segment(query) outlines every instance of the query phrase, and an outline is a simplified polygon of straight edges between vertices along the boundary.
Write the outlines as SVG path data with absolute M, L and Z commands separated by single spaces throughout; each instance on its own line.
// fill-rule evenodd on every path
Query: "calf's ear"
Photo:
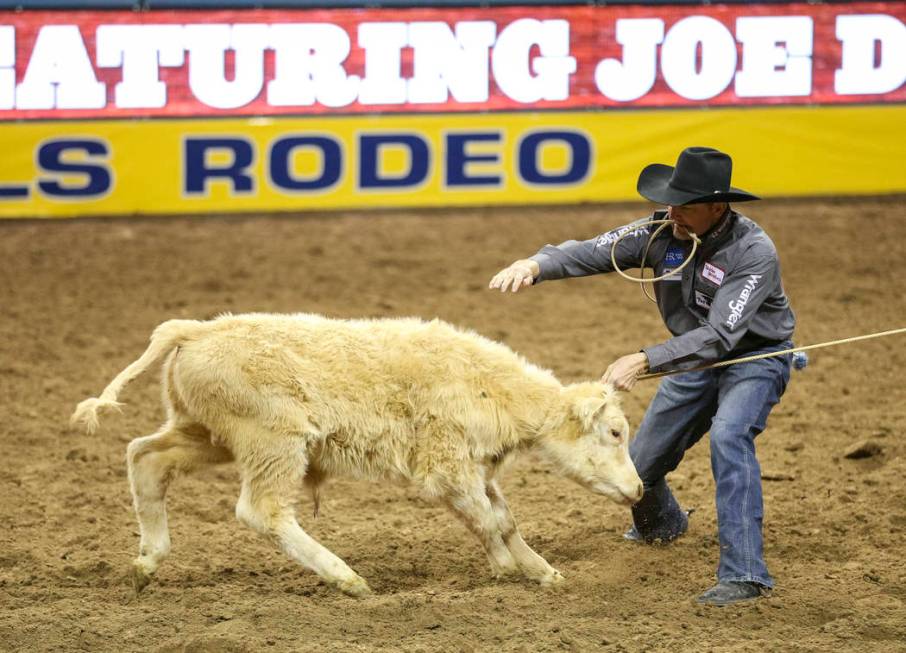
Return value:
M 606 403 L 604 395 L 595 397 L 581 397 L 574 400 L 573 407 L 573 413 L 579 420 L 585 430 L 591 430 L 593 424 L 598 414 L 604 409 Z
M 622 393 L 611 384 L 609 383 L 603 385 L 603 393 L 602 395 L 605 403 L 618 409 L 622 409 Z

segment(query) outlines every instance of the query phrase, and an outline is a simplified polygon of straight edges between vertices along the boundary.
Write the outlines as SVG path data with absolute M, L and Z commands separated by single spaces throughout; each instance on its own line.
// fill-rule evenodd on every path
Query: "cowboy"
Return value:
M 611 249 L 619 269 L 648 266 L 665 279 L 654 284 L 655 296 L 662 317 L 673 338 L 616 359 L 606 370 L 601 380 L 629 392 L 641 373 L 692 369 L 710 363 L 791 348 L 795 319 L 782 285 L 778 257 L 772 241 L 756 223 L 731 208 L 729 203 L 759 199 L 754 195 L 731 186 L 731 157 L 710 147 L 689 147 L 680 154 L 676 166 L 650 164 L 640 174 L 636 190 L 645 198 L 667 207 L 629 226 L 638 228 L 618 241 L 627 226 L 586 241 L 568 241 L 556 246 L 547 245 L 531 258 L 518 260 L 492 277 L 489 288 L 514 292 L 542 281 L 612 272 Z M 685 451 L 710 431 L 711 464 L 715 482 L 720 551 L 716 584 L 696 598 L 700 604 L 724 605 L 758 598 L 774 585 L 763 558 L 761 477 L 753 443 L 784 391 L 789 378 L 791 357 L 786 354 L 723 367 L 684 372 L 664 377 L 630 446 L 630 455 L 645 486 L 645 495 L 632 509 L 633 525 L 624 537 L 649 544 L 671 542 L 688 530 L 688 513 L 681 509 L 664 478 L 679 465 Z M 654 228 L 642 224 L 669 218 L 673 223 L 652 239 Z M 674 274 L 690 255 L 693 234 L 701 240 L 691 262 Z

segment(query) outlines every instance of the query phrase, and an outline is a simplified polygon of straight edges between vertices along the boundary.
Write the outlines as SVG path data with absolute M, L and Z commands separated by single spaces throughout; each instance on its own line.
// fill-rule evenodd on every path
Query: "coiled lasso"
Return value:
M 680 266 L 658 277 L 650 278 L 644 278 L 644 271 L 648 253 L 651 244 L 662 230 L 676 223 L 670 219 L 653 220 L 627 227 L 623 233 L 612 243 L 610 255 L 614 271 L 627 280 L 642 284 L 643 291 L 650 300 L 656 302 L 655 298 L 649 293 L 648 288 L 645 284 L 661 281 L 678 273 L 692 261 L 701 242 L 697 235 L 691 232 L 687 232 L 693 242 L 692 250 Z M 649 237 L 643 251 L 640 268 L 641 277 L 633 277 L 620 269 L 616 261 L 615 251 L 618 243 L 628 235 L 640 229 L 646 228 L 655 224 L 661 224 Z

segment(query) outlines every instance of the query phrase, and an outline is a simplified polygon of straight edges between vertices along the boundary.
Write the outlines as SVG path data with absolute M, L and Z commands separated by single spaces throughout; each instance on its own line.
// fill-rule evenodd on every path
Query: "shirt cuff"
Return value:
M 642 349 L 642 352 L 647 356 L 649 364 L 649 372 L 658 372 L 662 371 L 661 367 L 672 361 L 666 347 L 662 344 L 659 344 L 648 347 Z
M 541 252 L 529 257 L 529 260 L 535 261 L 539 266 L 539 275 L 534 279 L 534 283 L 536 284 L 548 278 L 545 273 L 550 271 L 552 259 L 551 255 L 540 253 Z

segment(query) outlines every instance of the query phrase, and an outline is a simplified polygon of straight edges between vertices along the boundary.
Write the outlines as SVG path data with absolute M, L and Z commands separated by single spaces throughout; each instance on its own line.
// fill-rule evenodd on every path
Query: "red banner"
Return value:
M 164 11 L 137 13 L 122 11 L 0 12 L 0 120 L 52 118 L 373 113 L 795 104 L 884 103 L 906 101 L 906 2 L 862 2 L 846 4 L 761 4 L 701 6 L 557 7 L 515 7 L 479 9 Z

